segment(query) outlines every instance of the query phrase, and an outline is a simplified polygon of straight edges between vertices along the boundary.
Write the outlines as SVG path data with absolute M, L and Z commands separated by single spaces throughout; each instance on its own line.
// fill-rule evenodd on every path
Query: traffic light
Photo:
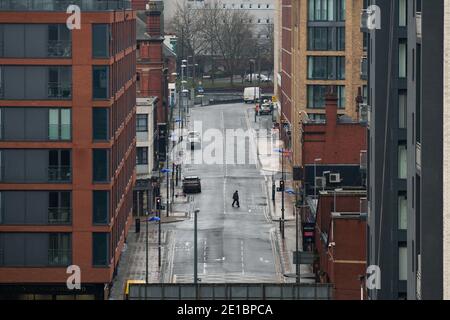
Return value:
M 284 192 L 285 188 L 284 187 L 284 180 L 280 180 L 280 191 L 283 192 Z
M 158 197 L 156 199 L 156 208 L 157 210 L 161 210 L 161 199 L 162 198 Z

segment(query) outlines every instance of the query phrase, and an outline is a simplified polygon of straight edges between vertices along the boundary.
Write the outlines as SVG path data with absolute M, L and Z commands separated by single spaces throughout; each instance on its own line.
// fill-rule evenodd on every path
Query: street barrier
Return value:
M 133 300 L 328 300 L 332 299 L 332 284 L 310 284 L 306 283 L 300 284 L 293 283 L 273 284 L 264 283 L 260 284 L 220 283 L 208 283 L 192 284 L 154 283 L 150 284 L 134 283 L 130 285 L 128 299 Z

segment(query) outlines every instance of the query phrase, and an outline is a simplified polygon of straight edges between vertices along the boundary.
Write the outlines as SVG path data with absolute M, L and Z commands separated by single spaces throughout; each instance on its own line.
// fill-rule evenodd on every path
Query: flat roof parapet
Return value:
M 0 0 L 0 11 L 66 11 L 70 5 L 75 5 L 79 6 L 81 10 L 88 11 L 101 11 L 110 10 L 131 9 L 131 4 L 130 0 Z

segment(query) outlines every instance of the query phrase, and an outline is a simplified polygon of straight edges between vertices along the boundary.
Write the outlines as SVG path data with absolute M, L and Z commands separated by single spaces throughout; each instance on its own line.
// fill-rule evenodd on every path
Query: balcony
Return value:
M 47 49 L 47 53 L 48 57 L 66 58 L 70 58 L 72 54 L 72 42 L 68 40 L 50 40 L 52 41 L 48 41 Z
M 416 12 L 416 30 L 417 38 L 420 39 L 422 38 L 422 23 L 421 12 Z
M 94 1 L 90 0 L 0 0 L 0 11 L 66 11 L 69 5 L 78 5 L 82 11 L 99 11 L 108 10 L 131 9 L 131 4 L 130 0 L 98 0 Z
M 71 180 L 71 167 L 69 166 L 49 166 L 48 169 L 48 181 L 51 182 L 70 182 Z
M 48 98 L 63 99 L 70 99 L 71 97 L 71 84 L 69 83 L 49 82 L 48 85 Z
M 67 249 L 49 249 L 48 252 L 48 264 L 54 266 L 66 266 L 71 264 L 71 250 Z
M 71 222 L 71 208 L 59 207 L 52 207 L 48 208 L 48 222 L 51 224 L 70 224 Z

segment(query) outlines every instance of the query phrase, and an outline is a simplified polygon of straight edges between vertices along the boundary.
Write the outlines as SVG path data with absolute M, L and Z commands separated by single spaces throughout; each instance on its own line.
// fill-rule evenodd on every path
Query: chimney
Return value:
M 338 102 L 336 91 L 337 90 L 336 86 L 330 86 L 330 87 L 325 97 L 326 119 L 326 124 L 327 128 L 335 128 L 335 127 L 337 123 L 337 100 Z
M 162 19 L 164 6 L 163 1 L 149 1 L 146 5 L 147 27 L 147 33 L 152 37 L 162 37 L 163 31 L 163 21 Z

